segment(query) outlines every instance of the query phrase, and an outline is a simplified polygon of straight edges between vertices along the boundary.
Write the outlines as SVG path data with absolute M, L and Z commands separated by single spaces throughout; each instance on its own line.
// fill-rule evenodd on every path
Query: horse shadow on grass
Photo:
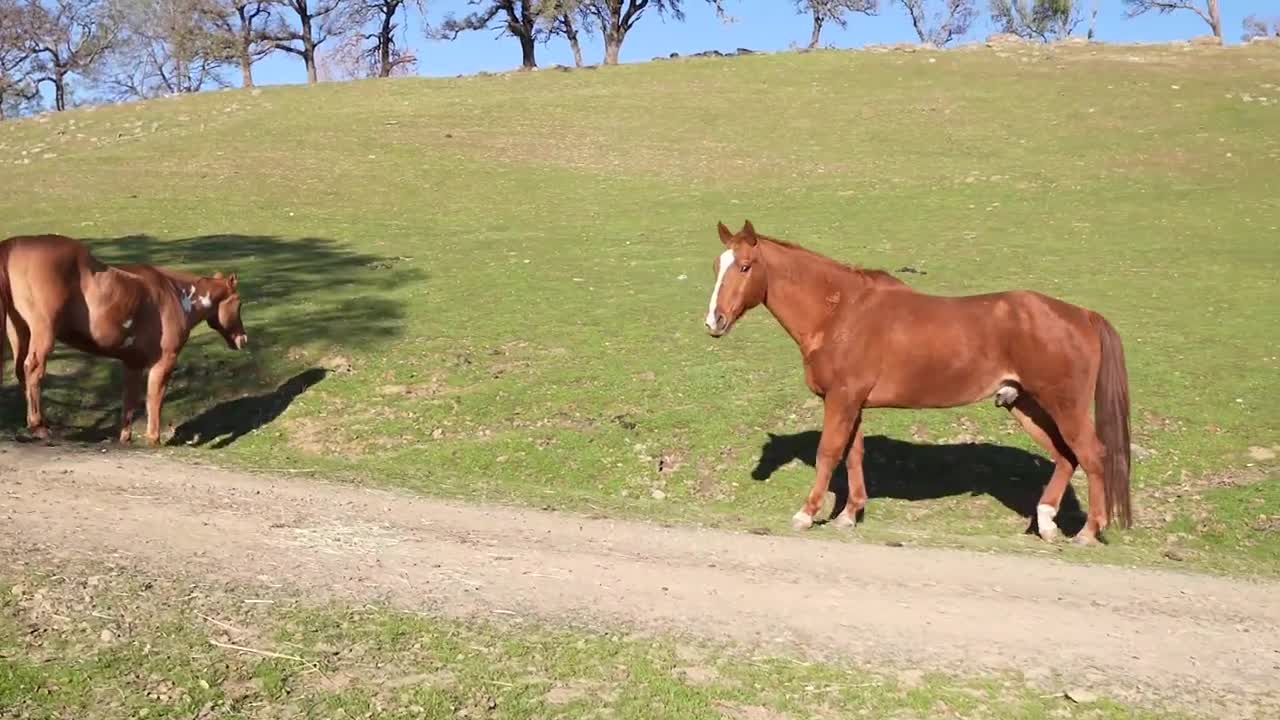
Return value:
M 863 470 L 869 499 L 888 498 L 916 501 L 948 497 L 989 495 L 1010 510 L 1029 520 L 1028 533 L 1036 532 L 1036 506 L 1054 465 L 1045 458 L 1018 448 L 986 443 L 947 444 L 918 444 L 881 436 L 865 436 Z M 796 460 L 814 468 L 821 432 L 805 431 L 800 433 L 780 435 L 769 433 L 752 474 L 753 480 L 764 481 L 782 466 Z M 1073 488 L 1068 487 L 1060 506 L 1057 523 L 1064 534 L 1075 535 L 1083 526 L 1085 517 Z M 830 488 L 836 499 L 833 516 L 841 511 L 847 501 L 847 469 L 843 460 L 833 473 Z
M 328 370 L 321 368 L 312 368 L 294 376 L 271 392 L 237 398 L 218 404 L 176 427 L 168 445 L 184 445 L 222 449 L 232 444 L 243 436 L 276 420 L 298 396 L 327 376 Z
M 250 431 L 275 420 L 295 397 L 325 377 L 317 366 L 325 362 L 302 351 L 344 353 L 394 340 L 404 331 L 405 307 L 397 297 L 399 290 L 425 281 L 428 275 L 409 258 L 362 253 L 332 239 L 226 234 L 163 240 L 147 235 L 82 240 L 106 263 L 137 261 L 206 275 L 237 272 L 242 300 L 242 318 L 251 341 L 246 352 L 229 351 L 217 333 L 202 325 L 194 329 L 179 358 L 162 410 L 164 427 L 174 426 L 174 437 L 185 443 L 222 449 Z M 56 343 L 41 395 L 55 435 L 74 442 L 99 442 L 116 436 L 122 400 L 122 375 L 118 362 L 76 351 Z M 0 381 L 0 431 L 17 430 L 25 426 L 25 400 L 14 379 L 12 352 L 6 352 L 5 375 Z M 144 420 L 135 425 L 135 439 Z

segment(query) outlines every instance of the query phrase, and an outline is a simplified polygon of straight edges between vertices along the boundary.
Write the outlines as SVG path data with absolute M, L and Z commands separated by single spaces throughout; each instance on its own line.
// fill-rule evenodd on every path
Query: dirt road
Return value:
M 1073 566 L 1043 559 L 822 541 L 819 531 L 806 538 L 772 537 L 594 519 L 529 510 L 475 507 L 299 478 L 267 478 L 177 463 L 143 453 L 0 444 L 0 553 L 34 543 L 72 551 L 124 554 L 143 567 L 160 567 L 453 614 L 508 612 L 537 618 L 671 632 L 818 656 L 835 654 L 890 667 L 1022 671 L 1057 683 L 1219 709 L 1280 709 L 1280 586 L 1136 569 Z

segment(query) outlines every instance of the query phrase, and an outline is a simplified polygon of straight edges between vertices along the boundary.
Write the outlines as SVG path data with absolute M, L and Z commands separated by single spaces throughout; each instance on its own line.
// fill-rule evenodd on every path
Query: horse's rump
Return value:
M 6 304 L 10 313 L 30 323 L 47 324 L 47 329 L 56 339 L 84 352 L 117 357 L 127 338 L 137 334 L 133 319 L 149 294 L 146 282 L 138 276 L 115 268 L 96 258 L 83 243 L 75 239 L 57 235 L 11 237 L 3 243 Z

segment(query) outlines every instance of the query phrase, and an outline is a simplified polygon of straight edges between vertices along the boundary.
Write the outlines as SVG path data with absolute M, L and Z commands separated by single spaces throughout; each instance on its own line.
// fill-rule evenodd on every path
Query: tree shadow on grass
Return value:
M 1036 532 L 1036 506 L 1054 465 L 1045 458 L 1018 448 L 986 443 L 949 444 L 918 444 L 881 436 L 867 436 L 865 440 L 864 475 L 869 498 L 892 498 L 913 501 L 968 495 L 989 495 L 1030 522 L 1027 532 Z M 814 468 L 821 431 L 805 431 L 800 433 L 780 435 L 769 433 L 751 477 L 757 480 L 767 480 L 778 469 L 796 459 Z M 1057 523 L 1064 533 L 1074 536 L 1084 525 L 1084 515 L 1073 488 L 1068 487 L 1060 506 Z M 847 469 L 842 461 L 833 474 L 829 489 L 836 495 L 835 515 L 842 510 L 847 500 Z
M 344 348 L 367 348 L 396 338 L 404 331 L 404 305 L 393 296 L 404 287 L 426 281 L 426 274 L 409 259 L 356 252 L 336 240 L 224 234 L 165 240 L 143 235 L 85 240 L 96 256 L 108 263 L 136 261 L 208 275 L 237 272 L 242 300 L 242 317 L 251 342 L 247 352 L 229 351 L 219 336 L 204 325 L 196 328 L 179 358 L 162 410 L 165 426 L 178 425 L 206 437 L 215 428 L 236 438 L 237 419 L 230 416 L 249 408 L 270 423 L 284 408 L 266 411 L 297 396 L 291 390 L 300 384 L 302 391 L 324 376 L 298 372 L 306 367 L 300 348 L 321 346 L 316 352 L 342 352 Z M 97 442 L 116 435 L 122 397 L 122 377 L 118 363 L 56 345 L 41 394 L 55 434 L 70 440 Z M 25 427 L 25 401 L 14 380 L 11 351 L 6 353 L 5 378 L 0 379 L 0 428 L 9 431 Z M 255 405 L 237 404 L 234 399 L 266 390 Z M 210 445 L 223 448 L 235 439 Z

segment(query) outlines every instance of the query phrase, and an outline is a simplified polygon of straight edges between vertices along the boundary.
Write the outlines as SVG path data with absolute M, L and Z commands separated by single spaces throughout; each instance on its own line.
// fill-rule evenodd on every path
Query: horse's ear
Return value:
M 238 279 L 236 273 L 233 272 L 228 276 L 227 281 L 229 286 L 233 291 L 237 289 L 238 285 Z
M 756 245 L 757 239 L 756 232 L 752 224 L 749 220 L 745 220 L 741 233 L 745 242 L 752 246 Z
M 718 222 L 718 231 L 721 242 L 726 246 L 730 245 L 734 234 L 722 222 Z

